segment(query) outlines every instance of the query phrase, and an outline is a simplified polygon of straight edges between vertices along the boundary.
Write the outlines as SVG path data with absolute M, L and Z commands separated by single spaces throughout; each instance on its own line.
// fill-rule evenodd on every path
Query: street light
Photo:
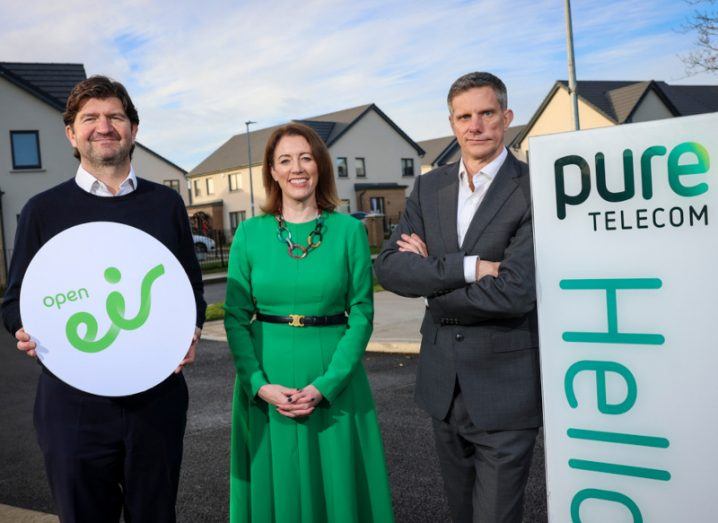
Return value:
M 258 122 L 252 121 L 245 121 L 246 128 L 247 142 L 248 154 L 249 172 L 250 192 L 250 196 L 251 216 L 254 217 L 255 215 L 254 194 L 253 191 L 253 182 L 252 169 L 251 144 L 249 128 L 250 124 L 255 124 Z
M 565 0 L 566 36 L 567 40 L 568 68 L 569 76 L 569 91 L 572 104 L 574 127 L 575 131 L 580 129 L 578 107 L 578 102 L 576 88 L 576 80 L 575 63 L 573 42 L 572 21 L 571 15 L 570 0 Z

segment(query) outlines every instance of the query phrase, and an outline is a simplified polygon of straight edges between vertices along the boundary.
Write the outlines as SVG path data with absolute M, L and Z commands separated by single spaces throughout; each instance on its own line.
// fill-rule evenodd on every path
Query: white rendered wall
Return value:
M 13 248 L 18 215 L 29 198 L 75 175 L 78 163 L 67 140 L 61 115 L 59 111 L 5 80 L 0 79 L 0 189 L 5 193 L 2 197 L 2 207 L 4 226 L 5 245 L 10 252 Z M 41 162 L 41 169 L 26 169 L 13 171 L 10 130 L 38 130 Z
M 674 116 L 668 109 L 656 94 L 654 91 L 649 91 L 635 110 L 630 120 L 632 122 L 639 122 L 670 118 Z
M 343 136 L 331 146 L 330 151 L 335 166 L 337 157 L 347 157 L 348 175 L 345 179 L 335 176 L 340 199 L 349 199 L 352 211 L 357 209 L 354 186 L 355 183 L 395 183 L 408 186 L 405 193 L 407 197 L 413 187 L 415 177 L 421 174 L 421 159 L 414 148 L 376 112 L 370 111 L 361 119 Z M 414 160 L 414 177 L 402 177 L 401 158 L 410 158 Z M 364 157 L 366 177 L 356 177 L 356 157 Z

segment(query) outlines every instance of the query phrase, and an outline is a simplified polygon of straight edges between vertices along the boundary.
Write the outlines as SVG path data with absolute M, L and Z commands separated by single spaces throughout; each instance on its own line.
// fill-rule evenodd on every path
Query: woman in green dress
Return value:
M 289 124 L 276 129 L 268 140 L 264 156 L 263 180 L 267 196 L 264 215 L 242 222 L 234 235 L 229 262 L 225 325 L 237 372 L 233 402 L 230 492 L 230 521 L 235 522 L 342 522 L 392 522 L 393 516 L 382 442 L 368 380 L 361 361 L 372 330 L 373 310 L 371 262 L 364 224 L 350 216 L 334 212 L 338 201 L 329 152 L 314 130 L 301 124 Z

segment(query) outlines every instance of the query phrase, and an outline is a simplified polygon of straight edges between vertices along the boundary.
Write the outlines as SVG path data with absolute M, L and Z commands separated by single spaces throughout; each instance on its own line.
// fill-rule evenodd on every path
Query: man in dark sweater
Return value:
M 185 357 L 173 374 L 158 385 L 142 393 L 123 397 L 106 397 L 89 394 L 64 383 L 43 366 L 39 377 L 34 417 L 38 440 L 44 455 L 47 475 L 61 522 L 118 522 L 123 508 L 126 521 L 175 522 L 175 509 L 188 401 L 187 388 L 181 371 L 183 366 L 193 362 L 205 315 L 201 272 L 195 255 L 187 214 L 181 197 L 172 189 L 137 177 L 130 163 L 139 121 L 138 114 L 125 88 L 120 84 L 102 76 L 94 76 L 76 85 L 68 99 L 64 118 L 67 136 L 81 162 L 75 177 L 30 199 L 21 212 L 2 310 L 4 325 L 18 340 L 17 348 L 34 358 L 36 346 L 24 330 L 19 305 L 20 291 L 25 273 L 32 258 L 47 241 L 68 228 L 88 222 L 107 221 L 133 226 L 149 234 L 165 245 L 180 261 L 192 283 L 197 309 L 195 334 Z

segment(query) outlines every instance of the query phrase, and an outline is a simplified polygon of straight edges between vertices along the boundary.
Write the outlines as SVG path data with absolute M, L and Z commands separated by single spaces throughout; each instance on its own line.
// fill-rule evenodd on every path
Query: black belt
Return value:
M 256 320 L 264 322 L 282 324 L 287 324 L 293 327 L 342 325 L 347 323 L 347 316 L 343 313 L 325 316 L 308 316 L 295 314 L 291 314 L 286 316 L 268 315 L 256 312 Z

